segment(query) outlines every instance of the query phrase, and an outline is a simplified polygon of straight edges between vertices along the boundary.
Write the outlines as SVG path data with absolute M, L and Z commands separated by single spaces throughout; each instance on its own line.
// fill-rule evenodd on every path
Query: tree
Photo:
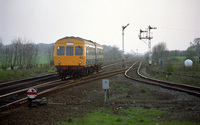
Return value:
M 171 50 L 173 51 L 169 51 L 169 56 L 184 56 L 184 51 L 178 50 Z
M 122 57 L 122 53 L 119 49 L 119 48 L 115 46 L 111 47 L 113 46 L 109 46 L 103 45 L 103 50 L 104 58 L 107 59 L 112 59 L 110 60 L 115 59 L 117 59 Z
M 190 48 L 194 48 L 193 49 L 196 54 L 195 55 L 199 57 L 199 64 L 200 62 L 200 38 L 195 38 L 193 42 L 190 43 Z
M 22 53 L 21 52 L 22 48 L 23 44 L 22 46 L 22 42 L 21 38 L 17 38 L 19 39 L 15 39 L 10 42 L 12 42 L 11 46 L 12 46 L 14 52 L 13 53 L 13 59 L 11 67 L 11 69 L 15 69 L 13 68 L 17 65 L 21 67 L 21 61 Z
M 185 55 L 187 59 L 195 60 L 194 59 L 195 54 L 196 55 L 194 48 L 195 47 L 187 47 L 189 48 L 185 51 Z
M 11 45 L 7 45 L 3 47 L 1 51 L 1 59 L 2 69 L 6 70 L 6 68 L 12 65 L 13 51 L 13 49 Z
M 1 49 L 2 45 L 3 47 L 3 42 L 1 37 L 0 40 L 0 51 Z
M 0 59 L 2 62 L 2 57 L 3 55 L 2 56 L 3 48 L 2 50 L 3 43 L 1 37 L 0 39 Z M 1 62 L 0 64 L 1 66 Z
M 157 60 L 162 57 L 163 58 L 165 58 L 168 54 L 167 46 L 165 42 L 160 42 L 162 43 L 159 43 L 153 47 L 153 55 L 152 55 L 154 60 Z
M 54 44 L 49 44 L 46 49 L 47 57 L 48 61 L 51 67 L 54 63 Z
M 38 50 L 38 46 L 34 44 L 30 41 L 26 41 L 25 45 L 24 43 L 23 52 L 23 60 L 25 65 L 27 69 L 30 68 L 31 68 L 36 64 L 37 60 Z

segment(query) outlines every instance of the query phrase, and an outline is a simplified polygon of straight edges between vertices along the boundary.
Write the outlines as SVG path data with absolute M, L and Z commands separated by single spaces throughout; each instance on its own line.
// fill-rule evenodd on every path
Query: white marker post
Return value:
M 105 102 L 106 104 L 106 100 L 107 96 L 108 96 L 110 95 L 106 95 L 109 90 L 109 79 L 103 79 L 102 82 L 102 87 L 105 91 Z

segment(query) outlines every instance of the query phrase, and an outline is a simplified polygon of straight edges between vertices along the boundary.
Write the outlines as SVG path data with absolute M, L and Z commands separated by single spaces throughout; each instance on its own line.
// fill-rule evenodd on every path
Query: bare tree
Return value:
M 2 69 L 6 70 L 7 67 L 12 66 L 13 51 L 12 46 L 10 45 L 8 45 L 4 47 L 1 52 L 1 57 Z
M 11 41 L 12 43 L 10 45 L 2 46 L 4 44 L 1 44 L 2 43 L 0 39 L 0 43 L 0 56 L 2 68 L 5 69 L 8 67 L 11 67 L 11 69 L 14 69 L 15 66 L 19 66 L 20 68 L 27 67 L 25 68 L 30 68 L 35 65 L 36 65 L 37 61 L 38 50 L 38 46 L 34 44 L 30 41 L 25 40 L 24 38 L 23 42 L 21 38 L 19 38 Z
M 22 41 L 21 38 L 17 38 L 19 39 L 15 39 L 11 41 L 13 43 L 11 44 L 13 48 L 14 53 L 13 51 L 13 60 L 12 64 L 11 69 L 15 69 L 13 68 L 17 65 L 21 65 L 18 63 L 21 61 L 19 61 L 21 58 L 21 53 L 20 53 L 22 45 Z
M 23 57 L 22 59 L 23 55 L 23 46 L 24 46 L 22 42 L 23 41 L 20 41 L 18 51 L 18 60 L 17 61 L 19 68 L 23 68 Z
M 122 54 L 118 47 L 114 46 L 115 47 L 103 45 L 103 47 L 104 53 L 103 51 L 104 55 L 104 58 L 109 59 L 116 59 L 121 58 Z
M 36 64 L 37 60 L 38 50 L 38 46 L 29 41 L 25 44 L 24 51 L 24 59 L 26 67 L 27 68 L 31 68 Z
M 168 50 L 167 52 L 167 46 L 165 42 L 160 42 L 162 43 L 159 43 L 153 47 L 153 59 L 157 60 L 162 57 L 166 57 L 167 55 Z
M 54 63 L 54 44 L 51 44 L 46 48 L 47 58 L 50 65 L 51 67 Z

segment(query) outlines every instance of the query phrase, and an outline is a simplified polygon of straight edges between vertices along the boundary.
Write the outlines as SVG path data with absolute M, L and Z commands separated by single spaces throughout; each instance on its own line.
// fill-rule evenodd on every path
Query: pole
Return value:
M 106 104 L 106 102 L 107 94 L 106 96 L 107 92 L 107 89 L 105 89 L 105 100 L 104 100 Z
M 32 108 L 32 99 L 30 98 L 28 98 L 28 104 L 29 108 Z
M 124 29 L 125 29 L 122 25 L 122 66 L 125 67 L 124 64 Z
M 122 63 L 123 67 L 125 67 L 124 62 L 124 31 L 127 26 L 129 26 L 129 22 L 126 26 L 122 26 Z
M 139 39 L 141 40 L 142 39 L 148 39 L 149 40 L 148 45 L 149 58 L 148 62 L 149 60 L 148 64 L 149 63 L 150 66 L 152 62 L 152 58 L 151 55 L 152 57 L 151 50 L 151 39 L 153 39 L 153 37 L 149 36 L 151 35 L 150 32 L 151 29 L 158 29 L 155 27 L 151 27 L 149 24 L 147 31 L 143 31 L 140 29 Z M 148 37 L 147 35 L 146 37 L 141 37 L 141 33 L 144 33 L 142 32 L 147 32 Z M 146 41 L 145 43 L 147 44 Z
M 149 64 L 150 66 L 152 62 L 152 58 L 151 55 L 152 57 L 151 52 L 151 39 L 152 39 L 150 35 L 150 30 L 153 29 L 157 29 L 155 27 L 151 27 L 150 24 L 148 28 L 149 30 L 149 44 L 148 42 L 149 50 Z

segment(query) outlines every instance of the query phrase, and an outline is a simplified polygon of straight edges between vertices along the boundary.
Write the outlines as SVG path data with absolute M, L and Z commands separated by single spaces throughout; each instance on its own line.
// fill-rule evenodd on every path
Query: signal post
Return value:
M 151 45 L 151 39 L 153 39 L 153 35 L 152 37 L 150 30 L 153 29 L 158 29 L 156 27 L 152 27 L 149 25 L 146 31 L 145 29 L 144 31 L 140 29 L 139 38 L 141 40 L 146 43 L 148 46 L 149 60 L 148 58 L 149 64 L 150 66 L 152 62 L 152 58 Z M 149 40 L 148 43 L 145 41 L 148 40 Z M 146 34 L 147 35 L 144 34 L 145 32 Z

